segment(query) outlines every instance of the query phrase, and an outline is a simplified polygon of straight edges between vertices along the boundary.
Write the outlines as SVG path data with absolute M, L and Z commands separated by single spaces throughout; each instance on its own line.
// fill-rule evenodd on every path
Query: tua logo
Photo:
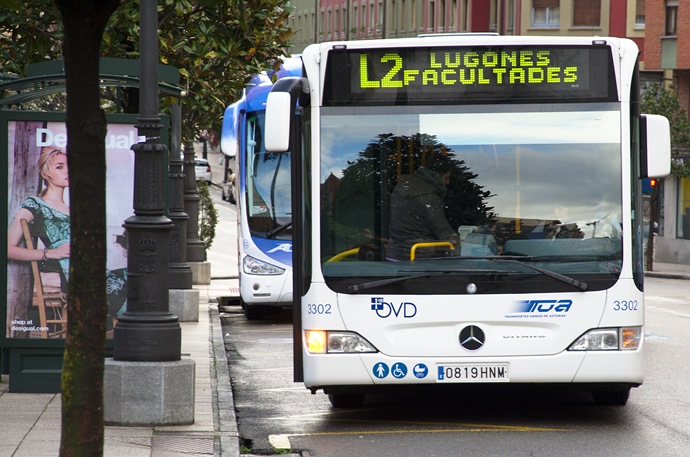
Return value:
M 516 304 L 517 312 L 528 313 L 545 313 L 556 312 L 563 313 L 568 312 L 572 304 L 572 300 L 566 299 L 560 300 L 525 300 L 517 301 Z
M 417 306 L 409 302 L 404 302 L 397 304 L 385 302 L 382 297 L 371 297 L 371 310 L 375 311 L 378 317 L 385 319 L 390 317 L 399 318 L 411 318 L 417 315 Z

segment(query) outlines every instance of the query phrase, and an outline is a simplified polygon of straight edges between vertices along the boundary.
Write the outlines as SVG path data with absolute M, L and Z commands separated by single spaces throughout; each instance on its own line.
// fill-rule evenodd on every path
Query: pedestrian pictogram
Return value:
M 373 373 L 377 378 L 381 379 L 385 378 L 388 374 L 389 373 L 389 369 L 388 365 L 382 362 L 376 363 L 373 369 Z

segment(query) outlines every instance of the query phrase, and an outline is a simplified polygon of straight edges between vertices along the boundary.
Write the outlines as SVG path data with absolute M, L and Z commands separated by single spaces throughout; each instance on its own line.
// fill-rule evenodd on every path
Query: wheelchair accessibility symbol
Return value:
M 407 373 L 407 368 L 405 364 L 401 363 L 398 362 L 393 365 L 391 369 L 392 376 L 396 378 L 397 379 L 401 379 L 405 377 Z

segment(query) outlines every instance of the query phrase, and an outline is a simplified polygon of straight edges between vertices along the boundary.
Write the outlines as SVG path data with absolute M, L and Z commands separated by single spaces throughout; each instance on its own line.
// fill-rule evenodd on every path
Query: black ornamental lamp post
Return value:
M 113 359 L 117 361 L 177 361 L 181 359 L 181 329 L 178 318 L 169 312 L 169 292 L 170 234 L 173 227 L 172 221 L 164 215 L 164 183 L 168 177 L 165 163 L 167 156 L 167 147 L 160 142 L 161 120 L 158 111 L 158 70 L 157 7 L 156 0 L 143 0 L 140 5 L 141 54 L 140 99 L 137 129 L 140 137 L 145 137 L 145 141 L 132 146 L 135 155 L 133 216 L 129 217 L 124 224 L 129 240 L 127 266 L 128 275 L 127 310 L 119 317 L 114 330 Z
M 185 180 L 182 155 L 180 150 L 181 140 L 181 106 L 175 103 L 172 107 L 172 140 L 169 161 L 169 203 L 168 216 L 174 224 L 171 234 L 170 245 L 170 289 L 193 289 L 192 271 L 187 261 L 187 227 L 189 218 L 184 208 L 184 190 Z
M 206 262 L 206 251 L 203 242 L 199 237 L 199 225 L 198 223 L 200 198 L 197 189 L 195 167 L 195 153 L 193 144 L 189 141 L 185 146 L 183 153 L 184 184 L 183 201 L 184 210 L 188 216 L 186 253 L 188 262 Z

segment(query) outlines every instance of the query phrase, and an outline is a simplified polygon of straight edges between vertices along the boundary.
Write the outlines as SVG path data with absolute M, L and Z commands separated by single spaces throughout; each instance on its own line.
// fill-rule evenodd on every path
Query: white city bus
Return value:
M 234 194 L 229 199 L 237 204 L 240 301 L 247 320 L 261 319 L 269 308 L 292 306 L 292 278 L 291 274 L 292 254 L 290 179 L 290 152 L 273 153 L 265 151 L 263 137 L 266 99 L 274 80 L 301 73 L 301 60 L 297 57 L 285 58 L 277 71 L 263 72 L 254 76 L 245 89 L 241 99 L 229 106 L 225 112 L 221 136 L 221 149 L 224 154 L 235 159 L 233 190 Z
M 457 386 L 464 383 L 538 384 L 580 388 L 591 393 L 596 403 L 625 405 L 631 388 L 643 383 L 644 311 L 642 241 L 641 178 L 666 176 L 670 170 L 670 132 L 666 118 L 639 113 L 638 48 L 631 40 L 602 37 L 516 37 L 463 35 L 330 43 L 308 46 L 302 55 L 304 76 L 278 80 L 268 97 L 266 115 L 266 149 L 293 152 L 293 239 L 295 378 L 313 392 L 324 390 L 335 407 L 361 403 L 367 392 L 398 387 Z M 409 249 L 400 254 L 401 223 L 412 214 L 396 207 L 396 184 L 439 160 L 452 166 L 443 202 L 445 216 L 454 236 L 406 239 Z

